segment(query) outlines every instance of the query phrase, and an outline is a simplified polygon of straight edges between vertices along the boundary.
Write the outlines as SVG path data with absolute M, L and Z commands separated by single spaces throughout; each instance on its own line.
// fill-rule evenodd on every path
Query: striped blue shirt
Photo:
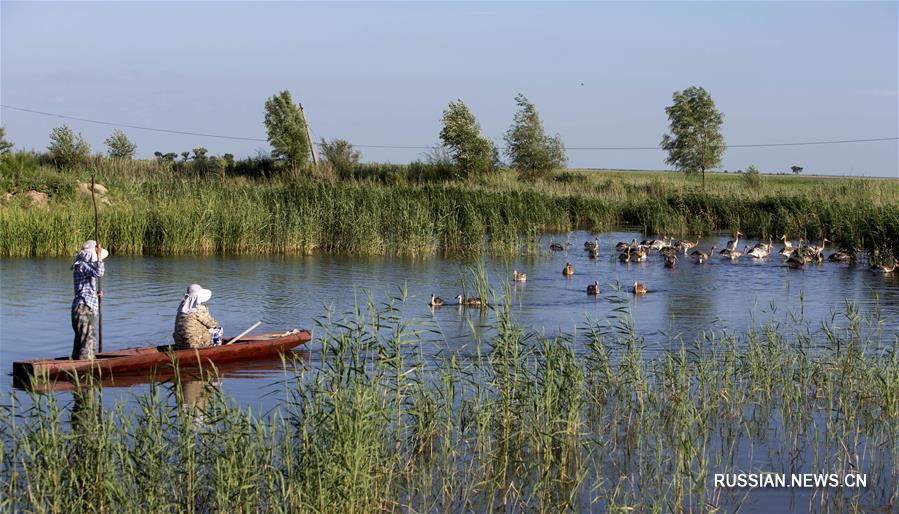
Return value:
M 74 292 L 75 296 L 72 305 L 73 310 L 78 304 L 83 304 L 89 307 L 94 312 L 98 312 L 98 300 L 96 286 L 96 278 L 104 276 L 104 265 L 102 261 L 95 261 L 91 262 L 80 260 L 75 263 L 72 268 L 73 272 Z

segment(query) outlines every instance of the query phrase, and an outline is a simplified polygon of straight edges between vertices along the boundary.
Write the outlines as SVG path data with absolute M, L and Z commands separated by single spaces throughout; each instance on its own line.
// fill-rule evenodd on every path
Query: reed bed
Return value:
M 753 501 L 765 508 L 765 491 L 713 488 L 712 473 L 744 471 L 866 473 L 868 487 L 813 489 L 788 507 L 779 500 L 768 509 L 831 512 L 888 511 L 899 503 L 899 359 L 896 334 L 884 334 L 876 314 L 866 319 L 851 306 L 831 324 L 815 331 L 802 324 L 766 324 L 743 334 L 709 332 L 650 357 L 626 313 L 625 302 L 613 294 L 621 304 L 620 315 L 603 322 L 586 324 L 577 336 L 546 337 L 515 324 L 500 296 L 490 311 L 491 335 L 455 348 L 433 340 L 433 326 L 411 324 L 398 317 L 395 299 L 379 306 L 370 301 L 346 316 L 322 318 L 316 343 L 322 365 L 313 369 L 287 361 L 279 407 L 261 416 L 215 392 L 205 404 L 187 400 L 188 384 L 159 385 L 127 407 L 102 408 L 96 389 L 84 387 L 67 409 L 52 395 L 33 395 L 27 408 L 14 395 L 0 417 L 0 509 L 35 512 L 262 512 L 485 511 L 732 512 Z M 426 344 L 445 345 L 436 360 L 421 357 Z
M 75 193 L 77 181 L 88 181 L 91 169 L 98 174 L 98 181 L 110 188 L 109 205 L 102 208 L 102 237 L 113 251 L 124 254 L 293 254 L 312 253 L 424 255 L 494 253 L 514 254 L 539 247 L 539 234 L 577 229 L 603 231 L 630 226 L 648 234 L 688 237 L 738 229 L 751 237 L 781 236 L 818 241 L 825 236 L 839 246 L 899 256 L 899 180 L 764 177 L 759 187 L 747 191 L 740 176 L 717 174 L 710 177 L 708 190 L 702 192 L 692 178 L 672 173 L 565 171 L 539 182 L 522 182 L 508 169 L 475 182 L 420 182 L 406 176 L 405 167 L 392 165 L 387 176 L 369 171 L 336 183 L 302 176 L 251 178 L 243 176 L 193 176 L 151 163 L 100 162 L 93 168 L 63 172 L 47 168 L 4 174 L 1 186 L 18 194 L 0 206 L 0 256 L 70 256 L 94 231 L 90 200 Z M 32 189 L 48 192 L 48 207 L 33 206 L 21 193 Z

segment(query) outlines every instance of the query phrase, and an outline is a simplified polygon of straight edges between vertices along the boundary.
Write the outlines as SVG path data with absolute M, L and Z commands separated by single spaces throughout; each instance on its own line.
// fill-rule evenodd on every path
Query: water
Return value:
M 899 330 L 899 282 L 894 277 L 872 274 L 866 266 L 827 263 L 796 270 L 786 267 L 779 255 L 760 261 L 745 258 L 735 263 L 717 256 L 699 266 L 684 256 L 673 270 L 664 267 L 660 255 L 652 254 L 646 263 L 619 263 L 614 243 L 643 237 L 634 233 L 609 233 L 600 235 L 600 257 L 591 261 L 582 245 L 594 236 L 580 231 L 564 235 L 543 237 L 544 250 L 551 240 L 572 242 L 569 251 L 505 259 L 482 259 L 492 286 L 499 291 L 510 286 L 513 316 L 520 325 L 549 333 L 573 333 L 589 320 L 601 321 L 621 306 L 610 297 L 625 297 L 638 334 L 645 339 L 647 352 L 656 352 L 688 342 L 704 330 L 727 330 L 739 333 L 766 320 L 786 322 L 800 316 L 814 329 L 824 322 L 843 324 L 846 301 L 854 302 L 864 314 L 880 308 L 886 341 Z M 446 306 L 432 311 L 427 305 L 432 291 L 449 302 L 469 284 L 476 261 L 444 258 L 413 259 L 314 255 L 287 257 L 113 257 L 108 260 L 104 288 L 104 350 L 169 343 L 176 309 L 186 285 L 196 282 L 213 290 L 210 310 L 231 336 L 260 319 L 267 330 L 314 327 L 313 319 L 331 311 L 344 314 L 370 297 L 381 303 L 405 293 L 408 301 L 398 305 L 405 319 L 437 326 L 443 341 L 423 350 L 427 355 L 445 346 L 462 350 L 473 341 L 472 328 L 489 325 L 492 317 L 484 310 Z M 0 367 L 6 371 L 1 387 L 10 388 L 12 361 L 70 354 L 72 334 L 69 313 L 72 291 L 69 259 L 39 258 L 0 260 Z M 240 402 L 262 408 L 271 407 L 278 397 L 259 393 L 276 387 L 281 377 L 276 360 L 249 371 L 229 369 L 220 387 Z M 634 298 L 627 292 L 635 280 L 646 283 L 650 293 Z M 301 355 L 313 365 L 317 364 L 315 339 Z M 587 296 L 586 285 L 598 279 L 603 292 L 597 297 Z M 512 268 L 529 274 L 526 283 L 510 283 Z M 121 388 L 107 396 L 108 402 L 141 390 Z M 702 239 L 700 247 L 726 244 L 727 237 Z M 565 279 L 560 272 L 567 261 L 575 266 L 575 276 Z
M 387 257 L 304 256 L 290 257 L 113 257 L 108 260 L 104 288 L 104 345 L 106 350 L 170 342 L 176 308 L 187 285 L 196 282 L 213 290 L 210 310 L 231 336 L 260 319 L 265 331 L 313 327 L 327 312 L 345 313 L 372 297 L 378 304 L 406 295 L 406 303 L 395 302 L 404 320 L 440 331 L 420 351 L 435 365 L 434 356 L 446 349 L 463 354 L 474 353 L 474 337 L 489 338 L 494 316 L 487 310 L 446 306 L 433 310 L 426 305 L 432 292 L 451 302 L 455 294 L 471 295 L 472 269 L 482 263 L 496 291 L 508 288 L 512 314 L 519 325 L 549 334 L 578 332 L 590 321 L 601 323 L 624 306 L 650 354 L 677 347 L 707 330 L 741 332 L 768 321 L 808 327 L 813 335 L 823 323 L 846 326 L 846 302 L 852 302 L 864 316 L 879 310 L 884 344 L 891 344 L 899 330 L 899 277 L 872 274 L 865 266 L 827 263 L 796 270 L 786 267 L 779 255 L 760 261 L 745 258 L 735 263 L 716 256 L 701 266 L 683 257 L 674 269 L 665 269 L 661 256 L 654 254 L 644 263 L 620 264 L 614 243 L 643 237 L 636 233 L 612 233 L 600 235 L 601 256 L 592 261 L 583 249 L 583 241 L 594 239 L 592 234 L 575 232 L 542 239 L 544 250 L 552 239 L 572 242 L 569 250 L 507 259 L 484 258 L 475 260 L 434 258 L 416 260 Z M 69 315 L 72 290 L 68 259 L 41 258 L 0 260 L 0 366 L 5 372 L 0 387 L 7 391 L 12 385 L 12 361 L 69 354 L 72 336 Z M 278 358 L 221 368 L 223 377 L 216 387 L 238 402 L 263 413 L 279 402 L 283 375 Z M 770 489 L 746 506 L 748 511 L 778 510 L 791 498 L 800 510 L 810 490 L 795 493 Z M 123 379 L 103 391 L 103 402 L 109 405 L 142 394 L 149 386 L 140 380 Z M 315 339 L 297 354 L 311 366 L 320 365 L 320 345 Z M 186 401 L 200 404 L 209 387 L 185 387 Z M 636 298 L 628 292 L 634 281 L 645 282 L 650 293 Z M 596 297 L 586 295 L 586 285 L 598 279 L 603 292 Z M 728 237 L 702 239 L 701 248 L 725 244 Z M 528 273 L 527 283 L 511 283 L 512 269 Z M 574 278 L 561 276 L 566 261 L 575 265 Z M 68 392 L 61 392 L 61 401 L 69 402 Z M 823 345 L 823 336 L 812 340 Z

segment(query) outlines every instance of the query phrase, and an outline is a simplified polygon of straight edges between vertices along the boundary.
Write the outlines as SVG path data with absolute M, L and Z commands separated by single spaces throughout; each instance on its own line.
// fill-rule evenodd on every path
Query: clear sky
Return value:
M 477 116 L 486 135 L 499 142 L 515 111 L 514 95 L 521 91 L 535 103 L 549 132 L 560 134 L 567 147 L 655 147 L 668 127 L 664 110 L 673 92 L 696 84 L 709 90 L 725 117 L 724 136 L 730 145 L 896 137 L 897 128 L 897 2 L 530 3 L 162 3 L 1 3 L 0 98 L 2 104 L 86 118 L 177 130 L 265 139 L 262 104 L 274 92 L 288 88 L 304 105 L 315 137 L 344 138 L 358 145 L 429 146 L 438 140 L 440 115 L 449 101 L 461 97 Z M 899 145 L 891 141 L 834 145 L 727 149 L 722 169 L 742 169 L 753 163 L 764 171 L 783 171 L 797 163 L 809 172 L 898 176 Z M 252 155 L 269 149 L 265 142 L 228 140 L 125 129 L 143 156 L 204 146 L 214 154 Z M 666 168 L 662 151 L 595 151 L 570 149 L 570 167 Z M 2 124 L 18 148 L 46 148 L 50 129 L 65 121 L 2 108 Z M 364 160 L 406 162 L 420 157 L 424 150 L 361 148 Z M 98 152 L 113 127 L 67 120 Z

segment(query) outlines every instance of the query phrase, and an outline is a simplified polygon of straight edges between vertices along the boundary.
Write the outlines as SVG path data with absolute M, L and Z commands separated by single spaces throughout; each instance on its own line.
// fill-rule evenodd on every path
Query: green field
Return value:
M 710 173 L 705 191 L 697 178 L 673 172 L 563 170 L 534 182 L 523 182 L 513 170 L 503 170 L 477 181 L 440 180 L 431 165 L 360 165 L 350 174 L 281 174 L 252 176 L 229 172 L 197 174 L 152 161 L 117 161 L 97 158 L 91 166 L 63 172 L 48 166 L 3 166 L 0 190 L 16 194 L 0 206 L 0 256 L 37 256 L 72 255 L 93 232 L 93 215 L 90 199 L 77 193 L 75 186 L 95 172 L 98 182 L 109 188 L 109 205 L 102 208 L 102 238 L 112 251 L 122 254 L 256 254 L 324 252 L 354 254 L 420 255 L 536 251 L 540 233 L 580 229 L 599 231 L 631 226 L 647 234 L 690 238 L 715 232 L 740 230 L 751 237 L 788 236 L 817 242 L 827 236 L 835 245 L 877 252 L 881 259 L 899 253 L 899 180 L 762 175 L 754 184 L 741 174 Z M 48 194 L 46 207 L 35 206 L 23 195 L 31 189 Z

